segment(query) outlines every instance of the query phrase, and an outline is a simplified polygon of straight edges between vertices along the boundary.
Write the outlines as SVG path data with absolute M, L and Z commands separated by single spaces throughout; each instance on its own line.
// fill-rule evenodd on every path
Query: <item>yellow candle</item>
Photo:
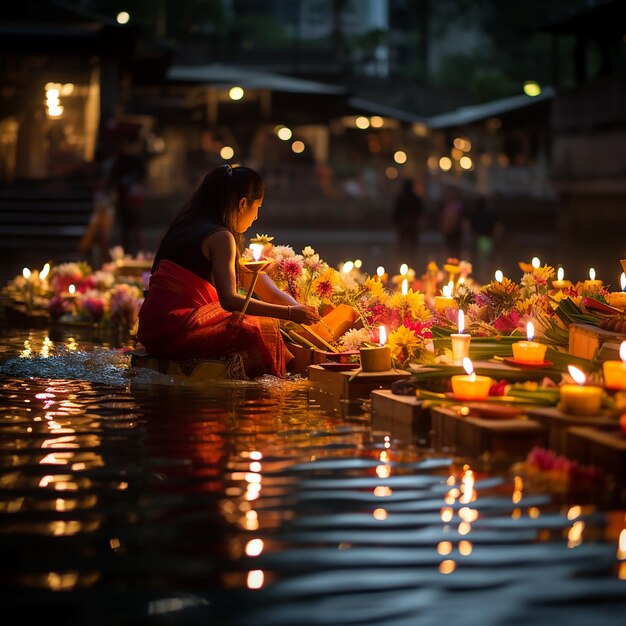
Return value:
M 459 309 L 458 316 L 458 333 L 451 334 L 451 344 L 453 356 L 453 361 L 455 365 L 461 365 L 465 357 L 468 357 L 471 338 L 470 334 L 464 334 L 464 312 Z
M 534 364 L 540 364 L 544 363 L 547 346 L 543 344 L 533 341 L 534 333 L 534 327 L 531 321 L 527 323 L 527 341 L 521 341 L 512 344 L 513 355 L 515 360 L 521 363 Z
M 571 287 L 572 285 L 571 281 L 564 279 L 564 270 L 562 267 L 557 270 L 557 280 L 554 280 L 552 283 L 554 289 L 562 290 Z
M 445 309 L 449 307 L 454 308 L 459 308 L 452 296 L 453 286 L 452 280 L 450 283 L 444 287 L 443 287 L 442 291 L 443 295 L 435 296 L 434 299 L 434 306 L 437 313 L 442 313 Z
M 479 376 L 475 374 L 471 360 L 467 357 L 463 359 L 464 370 L 468 373 L 465 375 L 455 375 L 451 377 L 452 391 L 455 398 L 459 400 L 480 400 L 488 397 L 490 389 L 493 383 L 493 379 L 487 376 Z
M 626 309 L 626 274 L 624 271 L 621 275 L 620 280 L 621 292 L 612 292 L 607 294 L 606 298 L 609 305 L 619 308 Z
M 594 268 L 590 268 L 589 273 L 589 278 L 583 282 L 585 287 L 600 289 L 603 285 L 603 281 L 596 279 L 596 273 Z
M 379 337 L 380 346 L 372 347 L 364 347 L 359 350 L 360 356 L 361 370 L 365 372 L 377 372 L 390 370 L 392 366 L 391 349 L 384 345 L 386 341 L 386 329 L 381 325 Z
M 606 387 L 613 389 L 622 389 L 626 390 L 626 341 L 623 341 L 620 346 L 619 356 L 621 360 L 619 361 L 605 361 L 603 364 L 604 383 Z
M 582 371 L 573 366 L 569 366 L 570 374 L 577 384 L 565 384 L 560 387 L 560 407 L 563 412 L 576 415 L 587 416 L 598 415 L 601 408 L 603 396 L 603 388 L 596 386 L 585 386 L 586 376 Z

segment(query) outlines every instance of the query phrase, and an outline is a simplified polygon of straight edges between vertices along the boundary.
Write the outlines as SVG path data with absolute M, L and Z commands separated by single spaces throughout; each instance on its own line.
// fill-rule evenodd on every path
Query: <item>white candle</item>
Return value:
M 458 315 L 458 333 L 451 334 L 451 341 L 453 357 L 453 363 L 456 365 L 462 365 L 464 358 L 468 357 L 471 338 L 470 334 L 464 334 L 464 314 L 463 310 L 459 310 Z

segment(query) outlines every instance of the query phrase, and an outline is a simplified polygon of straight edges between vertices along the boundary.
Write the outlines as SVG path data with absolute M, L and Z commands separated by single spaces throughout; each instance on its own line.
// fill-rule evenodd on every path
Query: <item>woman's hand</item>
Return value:
M 303 305 L 298 304 L 290 306 L 290 320 L 299 324 L 310 324 L 320 320 L 320 316 L 316 311 Z

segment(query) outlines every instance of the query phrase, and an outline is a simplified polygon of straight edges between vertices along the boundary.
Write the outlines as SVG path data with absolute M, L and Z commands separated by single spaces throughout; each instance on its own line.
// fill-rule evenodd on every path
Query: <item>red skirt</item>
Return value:
M 221 308 L 216 290 L 211 284 L 190 271 L 169 260 L 162 260 L 151 277 L 147 296 L 140 308 L 137 337 L 148 353 L 166 358 L 177 359 L 230 357 L 235 354 L 242 355 L 248 376 L 256 376 L 264 373 L 282 377 L 286 371 L 286 356 L 293 356 L 286 350 L 279 328 L 279 321 L 272 318 L 244 315 L 243 319 Z

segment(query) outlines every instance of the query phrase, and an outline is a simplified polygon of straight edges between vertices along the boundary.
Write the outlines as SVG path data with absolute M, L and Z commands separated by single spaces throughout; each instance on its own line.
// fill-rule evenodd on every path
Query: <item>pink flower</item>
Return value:
M 69 302 L 59 295 L 55 295 L 50 298 L 48 305 L 48 312 L 51 318 L 55 320 L 58 319 L 71 310 L 71 306 Z
M 285 276 L 289 280 L 294 280 L 300 277 L 302 273 L 302 265 L 296 260 L 292 258 L 285 258 L 281 263 L 281 269 Z
M 517 311 L 512 311 L 506 315 L 502 315 L 496 319 L 493 323 L 494 328 L 502 332 L 510 332 L 514 330 L 518 327 L 520 317 Z
M 331 281 L 320 281 L 315 284 L 314 290 L 316 294 L 322 298 L 326 298 L 327 299 L 331 297 L 334 291 L 334 288 Z

